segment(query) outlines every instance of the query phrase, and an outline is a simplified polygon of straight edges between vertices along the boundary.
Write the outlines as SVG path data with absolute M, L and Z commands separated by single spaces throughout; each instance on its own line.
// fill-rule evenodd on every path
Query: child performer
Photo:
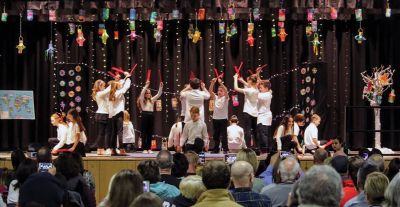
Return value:
M 68 126 L 65 122 L 64 120 L 65 116 L 64 114 L 58 112 L 51 115 L 51 123 L 52 125 L 57 127 L 57 138 L 51 138 L 49 139 L 49 143 L 54 147 L 52 151 L 53 154 L 56 154 L 58 149 L 59 149 L 64 146 L 65 143 L 67 138 Z
M 318 148 L 325 148 L 325 146 L 324 146 L 319 145 L 321 144 L 319 140 L 318 139 L 318 128 L 316 128 L 320 125 L 321 119 L 317 114 L 313 114 L 311 117 L 311 122 L 307 128 L 306 129 L 304 135 L 304 145 L 305 151 L 310 151 L 314 150 Z
M 150 81 L 147 81 L 144 88 L 143 88 L 139 97 L 139 101 L 141 109 L 142 117 L 142 124 L 141 122 L 142 130 L 142 139 L 143 153 L 153 153 L 150 148 L 154 129 L 154 104 L 157 99 L 161 96 L 163 87 L 163 83 L 161 81 L 160 83 L 158 92 L 156 96 L 152 97 L 151 92 L 148 88 L 150 84 Z
M 202 152 L 204 147 L 208 145 L 208 136 L 207 127 L 205 123 L 200 118 L 200 111 L 198 107 L 192 107 L 190 110 L 191 117 L 191 121 L 185 124 L 183 132 L 182 137 L 180 140 L 180 144 L 176 151 L 181 153 L 181 150 L 184 146 L 184 151 L 190 151 L 190 150 L 194 151 L 198 153 Z
M 214 149 L 211 151 L 214 153 L 219 153 L 220 149 L 219 150 L 220 138 L 221 136 L 222 148 L 225 153 L 229 151 L 228 146 L 227 133 L 226 129 L 228 125 L 228 112 L 229 96 L 228 91 L 224 84 L 222 83 L 221 79 L 213 78 L 210 85 L 209 90 L 210 96 L 211 94 L 211 99 L 215 99 L 215 102 L 213 116 L 213 121 L 212 119 L 214 134 L 213 133 L 214 145 Z M 217 80 L 219 84 L 217 95 L 213 92 L 215 83 Z
M 245 88 L 238 88 L 238 75 L 236 73 L 234 76 L 234 90 L 245 95 L 245 100 L 243 111 L 243 119 L 245 120 L 244 127 L 245 138 L 247 147 L 251 147 L 251 135 L 255 139 L 257 139 L 257 134 L 256 130 L 257 126 L 257 120 L 258 112 L 257 108 L 258 98 L 257 81 L 258 79 L 256 74 L 252 75 L 248 77 L 246 83 L 241 77 L 239 80 L 244 84 Z
M 108 118 L 108 96 L 110 92 L 110 86 L 105 89 L 106 83 L 102 80 L 96 80 L 92 90 L 92 98 L 97 104 L 98 108 L 95 114 L 95 119 L 97 134 L 96 144 L 97 146 L 97 154 L 99 155 L 103 155 L 104 153 L 105 144 L 106 140 L 106 134 L 109 134 L 107 126 Z
M 133 125 L 130 119 L 130 115 L 128 111 L 125 110 L 124 113 L 123 132 L 123 140 L 124 148 L 127 149 L 134 149 L 135 137 L 135 133 Z
M 278 152 L 282 151 L 280 150 L 287 151 L 291 151 L 296 145 L 292 142 L 293 130 L 293 126 L 294 122 L 292 116 L 288 115 L 284 116 L 280 124 L 276 130 L 273 137 L 276 142 L 276 144 Z
M 237 153 L 239 150 L 248 148 L 246 146 L 246 145 L 244 137 L 244 133 L 243 128 L 237 125 L 239 123 L 238 119 L 236 115 L 232 115 L 230 121 L 230 125 L 227 129 L 228 141 L 229 151 L 232 153 Z
M 263 152 L 265 152 L 272 146 L 269 146 L 271 142 L 269 141 L 270 137 L 270 128 L 272 124 L 272 113 L 270 109 L 271 102 L 272 98 L 272 95 L 271 84 L 269 80 L 261 80 L 258 84 L 259 93 L 258 96 L 258 104 L 257 106 L 258 110 L 257 127 L 258 145 L 259 149 Z
M 178 147 L 180 143 L 180 139 L 182 135 L 183 126 L 180 116 L 177 116 L 176 121 L 176 122 L 171 128 L 168 139 L 168 149 L 172 151 L 175 151 L 177 147 Z
M 73 108 L 68 111 L 67 115 L 67 119 L 69 120 L 68 126 L 68 130 L 66 144 L 65 148 L 69 151 L 71 152 L 75 152 L 79 154 L 83 157 L 85 157 L 85 151 L 84 146 L 86 143 L 87 139 L 85 133 L 85 128 L 79 115 L 79 112 L 74 108 Z
M 186 108 L 184 123 L 188 123 L 191 119 L 191 115 L 190 111 L 192 107 L 196 107 L 199 108 L 200 117 L 199 117 L 201 121 L 204 121 L 204 100 L 208 100 L 210 97 L 210 95 L 206 88 L 204 83 L 203 83 L 197 78 L 195 78 L 190 80 L 190 82 L 189 86 L 182 90 L 180 94 L 185 100 L 186 102 L 185 110 Z M 201 91 L 200 89 L 201 86 Z
M 106 154 L 115 155 L 116 143 L 118 139 L 120 150 L 119 155 L 126 155 L 126 151 L 122 148 L 123 144 L 122 140 L 123 134 L 123 113 L 125 105 L 125 99 L 124 95 L 130 87 L 131 84 L 130 75 L 128 72 L 124 72 L 125 79 L 122 83 L 115 81 L 111 81 L 110 87 L 110 91 L 108 99 L 109 103 L 108 105 L 109 109 L 109 119 L 110 135 L 108 138 L 108 142 L 109 146 L 114 149 L 110 152 L 106 152 Z

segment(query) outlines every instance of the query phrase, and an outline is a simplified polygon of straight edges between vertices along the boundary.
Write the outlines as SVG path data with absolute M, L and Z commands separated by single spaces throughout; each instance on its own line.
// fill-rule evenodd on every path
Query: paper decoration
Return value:
M 220 22 L 219 25 L 219 34 L 224 34 L 225 32 L 225 23 L 224 22 Z
M 363 34 L 363 28 L 359 28 L 358 31 L 358 35 L 355 36 L 355 40 L 359 43 L 357 44 L 362 44 L 363 41 L 366 41 L 366 39 Z
M 100 37 L 102 35 L 105 29 L 105 24 L 103 23 L 99 23 L 98 34 Z
M 387 0 L 386 5 L 385 13 L 385 17 L 390 18 L 391 16 L 391 10 L 389 2 L 389 0 Z
M 195 31 L 195 33 L 194 31 L 192 42 L 196 44 L 200 39 L 201 41 L 201 33 L 198 29 L 197 27 Z
M 279 9 L 279 15 L 278 20 L 283 22 L 283 20 L 284 22 L 286 17 L 285 16 L 285 11 L 286 13 L 285 9 Z
M 189 26 L 188 33 L 188 37 L 189 39 L 193 39 L 194 33 L 195 31 L 192 23 L 190 23 Z
M 76 27 L 74 23 L 68 23 L 69 33 L 71 35 L 75 34 Z
M 18 54 L 22 54 L 24 49 L 26 48 L 26 47 L 23 42 L 23 38 L 21 35 L 19 38 L 19 42 L 17 46 L 16 47 L 18 50 Z
M 307 20 L 308 22 L 312 22 L 314 18 L 314 9 L 308 9 L 307 12 Z
M 109 8 L 103 8 L 102 13 L 102 19 L 103 21 L 107 21 L 109 18 L 109 11 L 110 13 Z
M 362 9 L 356 9 L 355 11 L 355 15 L 356 21 L 362 21 L 363 19 L 362 13 Z
M 338 16 L 337 11 L 337 9 L 333 7 L 331 7 L 330 10 L 330 17 L 332 20 L 336 20 Z
M 33 17 L 34 19 L 33 14 L 33 10 L 28 9 L 27 12 L 27 21 L 33 21 Z
M 199 20 L 205 20 L 205 17 L 206 13 L 205 8 L 199 8 L 197 18 Z
M 128 35 L 131 41 L 133 41 L 137 39 L 138 37 L 136 33 L 136 31 L 132 30 L 129 35 Z
M 232 100 L 232 105 L 235 107 L 239 106 L 239 102 L 238 95 L 236 94 L 231 96 Z
M 131 31 L 135 30 L 135 21 L 129 21 L 129 28 Z
M 136 17 L 137 13 L 135 8 L 131 8 L 129 11 L 129 20 L 132 21 L 136 20 Z
M 285 42 L 286 36 L 289 35 L 285 32 L 285 28 L 280 28 L 280 31 L 278 35 L 280 39 L 281 42 Z
M 162 29 L 163 31 L 163 20 L 158 20 L 157 23 L 157 30 L 161 31 Z
M 3 22 L 7 22 L 8 17 L 8 13 L 5 12 L 5 9 L 1 15 L 1 21 Z
M 312 35 L 313 32 L 312 27 L 313 26 L 306 26 L 306 35 L 308 36 Z
M 49 10 L 49 21 L 54 21 L 52 22 L 56 21 L 56 10 Z
M 114 40 L 118 40 L 119 38 L 119 31 L 115 30 L 114 33 Z
M 162 102 L 160 99 L 155 101 L 157 102 L 155 103 L 156 105 L 156 111 L 160 112 L 161 110 L 162 112 Z
M 85 21 L 86 17 L 86 11 L 84 9 L 80 9 L 79 12 L 78 20 L 81 22 Z
M 319 40 L 318 33 L 314 33 L 314 39 L 312 40 L 313 50 L 313 51 L 315 55 L 319 55 L 319 47 L 321 43 Z
M 172 12 L 172 19 L 179 19 L 180 15 L 180 13 L 178 9 L 174 9 Z
M 161 42 L 162 35 L 160 31 L 156 29 L 154 29 L 154 38 L 155 38 L 157 43 Z
M 272 38 L 276 37 L 276 29 L 277 28 L 273 27 L 271 29 L 271 37 L 274 37 Z
M 48 46 L 48 49 L 45 50 L 45 59 L 50 60 L 52 60 L 55 52 L 56 52 L 56 51 L 53 45 L 52 40 L 50 40 L 50 42 Z
M 150 22 L 152 25 L 156 24 L 156 21 L 158 14 L 156 11 L 152 11 L 154 12 L 151 12 L 150 17 Z
M 260 19 L 260 13 L 259 8 L 254 8 L 253 11 L 253 19 L 257 21 L 258 20 Z
M 171 98 L 171 106 L 173 110 L 178 110 L 178 101 L 176 97 L 172 97 L 174 98 Z
M 395 96 L 396 98 L 395 91 L 396 90 L 392 89 L 390 95 L 389 93 L 388 102 L 393 104 L 395 101 Z
M 249 32 L 248 37 L 246 41 L 248 43 L 250 47 L 253 47 L 254 45 L 255 38 L 253 37 L 251 33 L 250 34 Z
M 109 37 L 109 36 L 106 29 L 103 29 L 103 31 L 101 37 L 102 42 L 105 46 L 107 44 L 107 40 Z
M 235 23 L 232 23 L 230 27 L 230 33 L 232 36 L 237 34 L 237 27 Z
M 235 20 L 236 14 L 236 9 L 233 7 L 229 7 L 228 10 L 228 18 L 231 20 Z
M 312 32 L 317 32 L 318 30 L 318 21 L 312 21 L 311 25 L 312 29 Z
M 212 112 L 214 111 L 214 107 L 215 103 L 214 99 L 210 99 L 209 102 L 209 111 Z
M 80 26 L 78 26 L 77 31 L 77 36 L 76 40 L 80 48 L 81 47 L 82 47 L 85 41 L 84 35 L 82 29 L 82 27 Z
M 248 24 L 248 28 L 247 29 L 248 33 L 253 33 L 254 29 L 254 23 L 250 22 Z

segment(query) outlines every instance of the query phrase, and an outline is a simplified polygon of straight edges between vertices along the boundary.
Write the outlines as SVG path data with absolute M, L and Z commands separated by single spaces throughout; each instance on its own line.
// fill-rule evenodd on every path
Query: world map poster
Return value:
M 0 90 L 0 119 L 23 119 L 34 120 L 35 118 L 33 91 L 6 90 Z

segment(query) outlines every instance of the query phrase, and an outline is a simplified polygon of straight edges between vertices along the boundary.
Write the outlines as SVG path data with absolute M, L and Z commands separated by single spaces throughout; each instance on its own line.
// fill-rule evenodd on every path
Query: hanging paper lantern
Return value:
M 214 99 L 210 99 L 209 102 L 209 111 L 212 112 L 214 111 L 214 107 L 215 103 Z
M 105 29 L 105 24 L 104 23 L 100 23 L 99 26 L 98 30 L 98 34 L 100 37 L 103 33 Z
M 161 31 L 162 29 L 163 31 L 163 20 L 158 20 L 157 23 L 157 30 Z
M 130 34 L 127 36 L 129 36 L 131 41 L 137 40 L 135 39 L 137 38 L 136 31 L 134 30 L 132 30 Z
M 119 38 L 119 31 L 115 30 L 117 31 L 114 31 L 114 40 L 118 40 Z
M 395 91 L 396 90 L 392 89 L 390 95 L 389 93 L 388 102 L 393 104 L 395 101 L 395 96 L 396 98 Z
M 254 20 L 259 20 L 260 19 L 260 15 L 259 8 L 254 8 L 253 11 L 253 16 Z
M 56 21 L 56 10 L 49 10 L 49 21 Z
M 178 9 L 174 9 L 172 12 L 172 19 L 179 19 L 180 15 L 180 13 Z
M 29 21 L 33 21 L 33 10 L 28 9 L 27 12 L 27 20 Z
M 132 21 L 136 20 L 136 9 L 135 8 L 131 8 L 129 14 L 129 20 Z
M 80 9 L 79 12 L 78 20 L 82 22 L 85 21 L 86 17 L 86 11 L 84 9 Z
M 205 15 L 206 13 L 205 8 L 199 8 L 198 13 L 198 20 L 205 20 Z
M 235 8 L 231 7 L 229 8 L 228 9 L 228 17 L 230 20 L 234 20 L 236 15 L 236 11 Z
M 154 38 L 155 38 L 157 43 L 161 42 L 162 35 L 160 31 L 156 29 L 154 29 Z
M 362 21 L 363 20 L 362 13 L 362 9 L 356 9 L 355 12 L 356 21 Z
M 312 26 L 306 26 L 306 30 L 304 31 L 306 31 L 306 35 L 309 36 L 313 33 L 312 28 Z
M 387 3 L 387 6 L 385 12 L 385 17 L 390 18 L 391 16 L 391 8 L 389 7 L 389 3 Z
M 330 12 L 330 16 L 332 20 L 336 20 L 338 16 L 337 11 L 337 9 L 333 7 L 331 7 Z
M 135 30 L 135 21 L 129 21 L 129 28 L 131 31 Z
M 313 47 L 313 51 L 315 55 L 318 55 L 319 53 L 319 45 L 321 44 L 319 40 L 318 33 L 314 33 L 314 38 L 312 42 Z
M 45 50 L 45 59 L 48 60 L 52 60 L 55 52 L 56 51 L 53 45 L 51 39 L 50 42 L 48 46 L 48 49 Z
M 285 26 L 285 22 L 279 21 L 278 23 L 278 27 L 281 28 L 283 28 Z
M 281 42 L 285 42 L 286 36 L 289 35 L 285 32 L 285 28 L 280 28 L 280 31 L 278 35 L 280 39 Z
M 194 29 L 193 24 L 189 24 L 188 34 L 188 38 L 191 39 L 193 39 L 194 34 L 195 30 Z
M 79 46 L 82 47 L 85 41 L 85 39 L 82 31 L 82 27 L 80 26 L 78 26 L 77 32 L 77 36 L 76 40 Z
M 162 112 L 162 101 L 160 100 L 156 100 L 156 111 L 160 112 L 161 110 Z
M 314 17 L 314 10 L 312 9 L 308 9 L 307 12 L 307 21 L 309 22 L 313 21 Z
M 318 22 L 316 21 L 312 21 L 312 25 L 311 23 L 312 28 L 312 32 L 317 32 L 318 30 Z
M 177 110 L 178 108 L 178 101 L 176 97 L 172 97 L 174 98 L 171 98 L 171 106 L 173 110 Z
M 196 29 L 193 35 L 192 42 L 196 44 L 201 38 L 201 33 L 196 27 Z
M 107 40 L 109 37 L 109 36 L 106 29 L 104 29 L 101 36 L 102 43 L 105 45 L 107 44 Z
M 236 94 L 231 96 L 232 100 L 232 105 L 235 107 L 239 106 L 239 102 L 238 95 Z
M 154 25 L 155 23 L 156 25 L 156 21 L 158 14 L 156 11 L 152 11 L 154 12 L 151 12 L 150 17 L 150 23 Z
M 5 12 L 4 11 L 1 15 L 1 21 L 3 22 L 7 22 L 8 14 Z
M 224 34 L 225 32 L 225 23 L 224 22 L 220 22 L 219 25 L 219 34 Z
M 281 21 L 285 21 L 285 11 L 286 13 L 285 9 L 279 9 L 279 16 L 278 20 Z
M 103 8 L 102 13 L 102 20 L 105 21 L 109 19 L 109 8 Z
M 272 38 L 276 37 L 276 28 L 273 26 L 271 29 L 271 37 L 274 37 Z
M 230 33 L 232 36 L 237 34 L 238 30 L 237 32 L 237 27 L 235 23 L 232 23 L 231 27 L 230 28 Z
M 254 45 L 255 38 L 253 37 L 251 33 L 250 34 L 249 32 L 248 37 L 246 41 L 248 43 L 250 47 L 253 47 Z
M 248 28 L 247 29 L 248 33 L 253 33 L 254 29 L 254 23 L 250 22 L 248 24 Z
M 23 38 L 21 35 L 19 38 L 19 42 L 17 46 L 16 47 L 18 50 L 18 54 L 22 54 L 24 49 L 26 48 L 26 47 L 23 42 Z
M 75 34 L 76 27 L 74 23 L 68 23 L 69 33 L 71 35 Z
M 355 40 L 359 43 L 357 44 L 362 44 L 363 41 L 366 41 L 366 39 L 363 35 L 363 30 L 364 29 L 360 28 L 358 30 L 358 35 L 355 36 Z

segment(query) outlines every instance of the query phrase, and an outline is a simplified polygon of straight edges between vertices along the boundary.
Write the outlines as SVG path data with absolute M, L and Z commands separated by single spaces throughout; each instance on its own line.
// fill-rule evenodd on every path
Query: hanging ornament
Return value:
M 78 20 L 81 22 L 85 21 L 86 17 L 86 11 L 84 9 L 80 9 L 79 12 Z
M 173 110 L 178 110 L 178 101 L 176 97 L 172 97 L 174 98 L 171 98 L 171 106 Z
M 26 47 L 23 42 L 22 31 L 22 13 L 20 13 L 19 29 L 19 42 L 17 46 L 16 47 L 18 50 L 18 54 L 22 54 L 24 49 L 26 48 Z
M 239 101 L 238 96 L 239 95 L 235 94 L 231 96 L 232 100 L 232 105 L 235 107 L 239 106 Z
M 160 112 L 161 110 L 162 112 L 162 101 L 160 100 L 156 100 L 156 111 Z
M 152 25 L 156 24 L 156 21 L 158 14 L 156 11 L 152 11 L 154 12 L 151 12 L 150 17 L 150 22 Z
M 395 96 L 396 98 L 395 91 L 393 88 L 390 93 L 388 98 L 388 102 L 393 104 L 395 101 Z
M 283 27 L 279 29 L 280 31 L 278 35 L 279 37 L 281 42 L 285 42 L 286 36 L 288 35 L 285 31 L 285 27 L 284 29 Z
M 283 22 L 284 20 L 285 22 L 285 17 L 286 19 L 285 14 L 285 9 L 279 9 L 279 15 L 278 20 Z
M 232 36 L 237 34 L 238 30 L 237 32 L 237 27 L 235 23 L 231 23 L 233 24 L 230 26 L 230 33 Z
M 248 33 L 253 33 L 254 29 L 254 23 L 250 22 L 248 24 L 248 29 L 247 27 Z
M 219 34 L 224 34 L 225 32 L 225 22 L 220 22 L 219 25 Z
M 192 23 L 190 23 L 189 26 L 188 33 L 188 37 L 189 39 L 193 39 L 194 33 L 195 31 Z
M 246 41 L 248 43 L 250 47 L 253 47 L 254 45 L 255 38 L 253 37 L 251 33 L 250 34 L 249 32 L 248 37 Z
M 260 13 L 259 8 L 254 8 L 253 11 L 253 19 L 256 21 L 260 19 Z
M 318 30 L 318 21 L 312 21 L 311 25 L 312 29 L 312 32 L 317 32 Z
M 225 38 L 225 42 L 229 42 L 232 35 L 231 31 L 230 30 L 228 26 L 227 29 Z
M 52 41 L 51 39 L 47 49 L 45 51 L 45 59 L 48 60 L 52 60 L 55 52 L 56 52 L 56 51 L 53 45 Z
M 129 12 L 129 20 L 132 21 L 136 20 L 136 17 L 137 13 L 135 8 L 131 8 Z
M 49 21 L 54 21 L 52 22 L 56 21 L 56 10 L 52 9 L 50 9 L 49 12 Z
M 229 8 L 228 9 L 228 17 L 230 20 L 234 20 L 236 15 L 236 11 L 235 8 L 231 7 Z
M 319 37 L 318 33 L 314 33 L 314 39 L 312 40 L 313 50 L 313 51 L 315 55 L 319 55 L 319 45 L 322 43 L 319 41 Z
M 5 8 L 5 4 L 4 2 L 3 13 L 1 15 L 1 21 L 3 22 L 7 22 L 8 14 L 8 12 L 7 14 Z
M 160 31 L 156 29 L 154 29 L 154 38 L 155 38 L 157 43 L 161 42 L 162 35 Z
M 309 22 L 313 21 L 314 17 L 314 9 L 308 9 L 307 12 L 307 21 Z
M 135 21 L 129 21 L 129 28 L 131 31 L 135 30 Z
M 102 13 L 102 19 L 103 21 L 107 21 L 109 18 L 110 11 L 108 7 L 107 8 L 103 8 Z
M 157 30 L 162 31 L 163 29 L 163 20 L 158 20 L 157 23 Z
M 135 30 L 131 30 L 130 34 L 127 36 L 129 36 L 131 41 L 133 41 L 137 39 L 138 37 Z
M 209 102 L 209 111 L 212 112 L 214 111 L 214 107 L 215 103 L 214 99 L 210 99 Z
M 74 23 L 68 23 L 69 33 L 71 35 L 75 34 L 76 27 Z
M 336 8 L 332 7 L 330 9 L 330 16 L 332 20 L 336 20 L 338 16 L 338 13 Z
M 276 29 L 277 28 L 273 27 L 271 29 L 271 37 L 274 37 L 272 38 L 276 37 Z
M 359 22 L 363 20 L 362 13 L 362 9 L 356 9 L 355 12 L 356 21 L 360 21 Z
M 366 41 L 366 39 L 363 34 L 363 28 L 360 27 L 358 30 L 358 35 L 355 36 L 355 40 L 359 43 L 357 44 L 362 44 L 363 41 Z
M 387 0 L 386 5 L 385 13 L 385 17 L 390 18 L 391 16 L 391 9 L 389 4 L 389 0 Z
M 192 42 L 196 44 L 200 39 L 201 41 L 201 33 L 196 26 L 196 29 L 193 35 L 193 37 Z
M 311 36 L 313 32 L 312 27 L 313 26 L 306 26 L 306 34 L 307 36 Z
M 33 10 L 28 9 L 27 12 L 27 20 L 29 21 L 33 21 L 33 16 L 34 16 L 33 14 Z
M 109 36 L 106 29 L 104 29 L 101 36 L 102 43 L 105 45 L 107 44 L 107 40 L 109 37 Z
M 85 41 L 84 35 L 82 30 L 82 26 L 80 24 L 77 28 L 77 36 L 76 40 L 80 48 L 81 47 L 82 47 Z
M 119 38 L 119 32 L 120 31 L 116 30 L 114 32 L 114 40 L 118 40 Z
M 179 19 L 180 15 L 180 13 L 178 9 L 174 9 L 172 12 L 172 19 Z
M 206 13 L 205 8 L 199 8 L 197 18 L 199 20 L 205 20 L 205 15 Z
M 99 26 L 98 30 L 98 34 L 100 37 L 103 33 L 105 29 L 105 24 L 104 23 L 100 23 Z

